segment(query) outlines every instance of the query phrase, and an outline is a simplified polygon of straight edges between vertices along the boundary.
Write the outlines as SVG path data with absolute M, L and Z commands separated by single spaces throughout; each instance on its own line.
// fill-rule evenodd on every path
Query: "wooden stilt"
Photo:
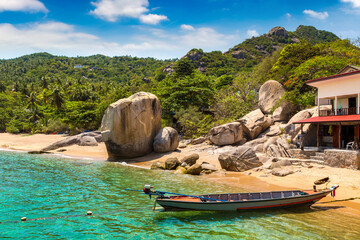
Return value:
M 339 149 L 343 148 L 342 147 L 341 140 L 341 123 L 339 123 Z
M 317 123 L 317 146 L 319 149 L 320 143 L 320 135 L 319 137 L 320 133 L 320 125 L 321 124 Z

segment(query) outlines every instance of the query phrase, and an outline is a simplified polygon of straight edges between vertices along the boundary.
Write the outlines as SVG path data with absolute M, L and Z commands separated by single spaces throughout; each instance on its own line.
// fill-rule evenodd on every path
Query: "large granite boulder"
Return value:
M 208 134 L 210 137 L 210 141 L 215 144 L 221 146 L 225 145 L 229 145 L 241 142 L 243 139 L 242 127 L 242 123 L 238 122 L 232 122 L 226 124 L 215 127 L 210 130 Z
M 111 160 L 124 159 L 143 156 L 153 151 L 153 142 L 154 138 L 161 128 L 161 109 L 160 102 L 156 96 L 150 93 L 140 92 L 133 95 L 128 98 L 122 99 L 112 104 L 107 108 L 103 117 L 101 126 L 102 136 L 108 152 L 109 157 Z
M 294 124 L 294 122 L 300 121 L 312 117 L 313 110 L 311 109 L 306 109 L 297 113 L 289 120 L 287 124 L 283 125 L 282 128 L 284 129 L 284 133 L 291 135 L 293 139 L 297 134 L 298 134 L 301 128 L 301 124 Z
M 279 100 L 284 94 L 286 92 L 283 86 L 278 82 L 274 80 L 268 80 L 260 87 L 259 92 L 259 101 L 258 103 L 259 107 L 264 114 L 268 114 L 272 112 L 273 108 L 277 105 Z
M 289 101 L 285 100 L 284 100 L 279 107 L 274 110 L 273 114 L 273 118 L 274 122 L 282 122 L 287 121 L 290 119 L 291 115 L 293 112 L 293 106 Z
M 245 133 L 251 140 L 255 138 L 261 133 L 269 127 L 273 122 L 271 117 L 269 116 L 265 116 L 261 110 L 257 109 L 249 113 L 242 118 L 243 119 L 237 120 L 243 123 L 243 129 Z
M 177 131 L 173 128 L 169 127 L 166 127 L 161 129 L 154 139 L 154 141 L 153 145 L 154 151 L 159 153 L 172 151 L 176 150 L 179 144 L 179 136 Z
M 218 159 L 222 168 L 230 171 L 234 171 L 239 172 L 244 171 L 261 166 L 262 164 L 258 157 L 256 155 L 254 151 L 249 147 L 239 146 L 233 151 L 228 151 L 230 152 L 220 154 L 220 155 Z

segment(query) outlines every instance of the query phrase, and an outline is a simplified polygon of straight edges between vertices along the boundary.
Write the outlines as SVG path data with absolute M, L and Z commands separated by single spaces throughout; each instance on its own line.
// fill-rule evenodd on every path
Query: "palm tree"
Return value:
M 65 101 L 61 94 L 60 90 L 57 88 L 53 90 L 51 97 L 51 102 L 55 107 L 56 105 L 57 110 L 60 110 L 62 107 Z
M 31 92 L 29 96 L 27 96 L 27 100 L 28 104 L 27 104 L 26 108 L 32 110 L 30 111 L 34 111 L 38 109 L 38 101 L 37 97 L 36 92 Z

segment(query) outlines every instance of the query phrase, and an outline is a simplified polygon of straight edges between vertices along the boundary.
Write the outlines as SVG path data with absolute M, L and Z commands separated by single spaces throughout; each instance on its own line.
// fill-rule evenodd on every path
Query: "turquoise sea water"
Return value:
M 181 176 L 162 171 L 152 171 L 125 166 L 114 163 L 67 159 L 57 157 L 35 156 L 24 153 L 6 152 L 0 152 L 0 230 L 0 239 L 10 238 L 19 239 L 109 239 L 117 238 L 124 239 L 360 239 L 360 218 L 345 215 L 331 209 L 307 209 L 285 210 L 246 213 L 240 212 L 152 212 L 153 201 L 146 196 L 135 192 L 123 191 L 124 188 L 142 189 L 143 185 L 147 183 L 154 185 L 157 189 L 192 194 L 197 194 L 219 192 L 234 192 L 240 189 L 226 185 L 218 184 L 191 176 Z M 25 216 L 29 219 L 65 216 L 71 216 L 66 218 L 50 219 L 22 222 L 14 222 Z M 89 217 L 72 215 L 83 215 L 90 210 L 95 214 Z

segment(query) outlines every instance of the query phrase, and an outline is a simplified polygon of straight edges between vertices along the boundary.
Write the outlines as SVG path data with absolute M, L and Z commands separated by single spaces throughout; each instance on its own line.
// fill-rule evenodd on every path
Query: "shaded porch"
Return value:
M 315 117 L 299 121 L 293 124 L 301 124 L 301 133 L 304 124 L 312 124 L 316 126 L 316 147 L 334 148 L 341 149 L 347 149 L 355 150 L 359 149 L 360 123 L 360 115 L 340 115 L 336 116 Z

